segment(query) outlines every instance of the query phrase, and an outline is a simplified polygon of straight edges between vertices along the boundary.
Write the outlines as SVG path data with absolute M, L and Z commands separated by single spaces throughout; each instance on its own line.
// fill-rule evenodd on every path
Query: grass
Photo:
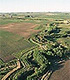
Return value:
M 54 19 L 70 19 L 70 12 L 67 16 L 65 13 L 52 13 L 52 15 L 47 15 L 47 13 L 44 13 L 44 15 L 41 14 L 40 17 L 41 18 Z M 54 14 L 54 15 L 53 16 L 53 14 Z
M 68 38 L 69 37 L 65 38 L 58 38 L 60 39 L 56 40 L 65 46 L 67 46 L 70 50 L 70 37 Z
M 2 62 L 4 61 L 0 60 L 0 65 L 4 63 Z
M 17 19 L 8 19 L 4 18 L 6 19 L 0 19 L 0 25 L 3 25 L 11 23 L 16 23 L 23 22 L 21 20 Z
M 50 57 L 46 57 L 49 56 L 44 52 L 43 54 L 44 49 L 49 52 L 49 51 L 53 51 L 52 46 L 52 45 L 56 43 L 55 42 L 53 42 L 47 39 L 46 41 L 44 38 L 44 36 L 47 35 L 47 32 L 44 31 L 47 30 L 49 25 L 47 25 L 53 22 L 55 23 L 57 18 L 58 21 L 62 19 L 65 20 L 66 20 L 70 19 L 70 15 L 66 15 L 65 13 L 51 13 L 55 15 L 49 15 L 46 13 L 26 13 L 28 14 L 24 13 L 26 14 L 22 14 L 22 17 L 26 15 L 30 15 L 29 14 L 34 16 L 33 18 L 19 19 L 17 19 L 17 17 L 19 17 L 20 16 L 16 16 L 16 18 L 4 18 L 0 19 L 0 27 L 2 28 L 0 28 L 0 58 L 5 61 L 7 59 L 9 61 L 13 60 L 10 58 L 12 57 L 16 57 L 17 59 L 15 60 L 20 59 L 24 64 L 21 69 L 20 69 L 16 72 L 15 72 L 8 78 L 10 79 L 17 80 L 18 76 L 21 79 L 22 76 L 22 79 L 26 80 L 26 78 L 24 78 L 24 74 L 26 77 L 31 76 L 35 74 L 32 74 L 36 71 L 37 73 L 37 75 L 39 70 L 40 71 L 43 73 L 45 72 L 43 70 L 45 67 L 40 70 L 40 65 L 38 64 L 42 61 L 39 62 L 39 59 L 38 62 L 36 61 L 34 57 L 34 53 L 36 54 L 35 48 L 36 49 L 40 50 L 41 51 L 37 52 L 38 56 L 36 56 L 36 59 L 40 58 L 39 52 L 48 59 L 49 63 L 51 61 L 50 58 L 51 57 L 52 59 L 51 55 Z M 55 40 L 57 43 L 58 42 L 60 42 L 61 45 L 62 43 L 65 48 L 65 46 L 70 47 L 70 37 L 60 37 Z M 59 26 L 58 26 L 61 30 L 58 34 L 63 34 L 67 31 L 70 31 L 70 25 L 66 24 L 59 24 Z M 37 41 L 38 40 L 40 47 L 39 46 L 34 44 L 31 42 L 30 42 L 31 40 L 32 42 L 31 38 L 33 38 Z M 35 33 L 39 35 L 37 37 L 36 37 L 34 31 L 36 30 L 41 30 L 41 32 L 39 32 L 39 34 L 37 32 Z M 27 37 L 24 37 L 24 33 L 26 33 L 25 36 L 26 36 L 27 33 L 31 35 L 30 36 L 26 38 Z M 11 23 L 18 23 L 17 25 L 12 24 L 12 27 L 11 25 L 10 27 Z M 31 73 L 30 69 L 33 69 L 34 72 L 32 73 Z M 3 64 L 3 63 L 0 59 L 0 65 Z M 35 26 L 33 25 L 38 24 L 37 26 L 33 27 L 30 26 Z M 1 73 L 0 77 L 4 76 L 6 74 L 2 75 Z M 40 75 L 37 76 L 36 74 L 37 79 L 38 79 Z M 13 59 L 14 64 L 16 63 L 14 58 L 14 61 Z M 44 43 L 44 44 L 43 46 L 41 43 Z M 11 64 L 7 63 L 9 66 Z M 5 25 L 8 24 L 9 24 L 10 22 L 10 25 Z M 20 33 L 22 32 L 22 36 Z M 44 41 L 45 40 L 46 43 L 45 44 Z M 5 29 L 3 30 L 1 30 L 1 29 Z M 54 39 L 52 39 L 53 41 L 54 41 Z M 60 48 L 58 47 L 57 47 L 58 49 Z M 4 65 L 6 64 L 6 63 L 4 63 Z M 38 39 L 40 38 L 41 40 Z M 30 41 L 29 41 L 28 40 L 30 39 Z M 25 26 L 24 24 L 25 22 Z M 19 34 L 17 34 L 18 32 Z M 50 36 L 52 36 L 51 34 Z M 34 38 L 35 36 L 36 38 Z M 36 43 L 35 41 L 34 43 Z M 49 48 L 48 46 L 49 44 Z M 54 62 L 53 60 L 52 62 Z M 25 68 L 24 66 L 25 64 Z M 4 73 L 6 73 L 5 71 Z M 23 23 L 20 23 L 21 22 Z M 28 24 L 29 23 L 31 24 Z M 4 27 L 6 28 L 3 28 Z
M 66 38 L 60 38 L 56 40 L 65 46 L 69 47 L 70 49 L 70 37 L 64 37 Z M 65 34 L 65 32 L 70 31 L 70 24 L 60 24 L 58 27 L 61 29 L 60 34 Z
M 40 26 L 33 28 L 36 30 L 40 30 L 44 28 L 43 25 L 40 25 Z

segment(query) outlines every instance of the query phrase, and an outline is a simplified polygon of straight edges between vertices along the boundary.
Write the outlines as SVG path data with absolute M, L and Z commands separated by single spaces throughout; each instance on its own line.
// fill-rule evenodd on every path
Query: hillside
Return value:
M 13 16 L 11 18 L 9 14 L 9 13 L 8 13 L 0 14 L 0 80 L 2 79 L 7 80 L 69 80 L 69 76 L 70 72 L 69 73 L 70 53 L 70 13 L 66 14 L 66 13 L 51 12 L 46 13 L 48 12 L 38 13 L 40 12 L 32 13 L 28 13 L 24 12 L 26 13 L 10 13 Z M 4 15 L 6 16 L 3 16 Z

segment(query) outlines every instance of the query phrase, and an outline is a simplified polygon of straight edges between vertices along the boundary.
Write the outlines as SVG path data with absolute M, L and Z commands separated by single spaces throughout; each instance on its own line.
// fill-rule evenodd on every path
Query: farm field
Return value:
M 29 48 L 34 46 L 34 44 L 29 42 L 23 38 L 28 37 L 33 33 L 36 32 L 39 32 L 35 30 L 33 32 L 33 29 L 34 25 L 32 24 L 27 23 L 29 24 L 24 24 L 24 23 L 20 25 L 19 26 L 18 28 L 17 24 L 15 28 L 13 27 L 16 25 L 12 26 L 12 29 L 9 25 L 9 28 L 6 28 L 6 26 L 0 26 L 0 58 L 5 61 L 7 61 L 7 58 L 9 60 L 10 58 L 10 60 L 14 58 L 16 58 L 11 54 L 15 53 L 15 54 L 20 52 L 21 51 Z M 29 28 L 30 25 L 30 30 L 32 33 L 29 32 L 29 30 L 26 29 Z M 23 25 L 25 26 L 20 26 Z
M 9 80 L 69 80 L 69 77 L 68 77 L 70 73 L 68 72 L 69 68 L 70 56 L 70 13 L 52 12 L 27 12 L 23 13 L 19 12 L 21 13 L 3 13 L 5 14 L 0 13 L 0 80 L 6 79 Z M 20 63 L 20 67 L 18 67 L 19 65 Z
M 31 34 L 39 32 L 39 30 L 34 30 L 34 28 L 39 26 L 41 25 L 29 23 L 11 23 L 13 24 L 4 25 L 0 25 L 0 30 L 6 30 L 6 31 L 14 33 L 19 35 L 23 37 L 29 37 Z
M 59 80 L 69 80 L 70 79 L 70 76 L 69 76 L 70 75 L 70 60 L 66 61 L 62 63 L 61 66 L 59 67 L 60 68 L 53 72 L 53 74 L 51 76 L 50 80 L 58 80 L 59 79 Z M 63 67 L 62 67 L 63 66 Z M 56 68 L 57 68 L 57 67 Z

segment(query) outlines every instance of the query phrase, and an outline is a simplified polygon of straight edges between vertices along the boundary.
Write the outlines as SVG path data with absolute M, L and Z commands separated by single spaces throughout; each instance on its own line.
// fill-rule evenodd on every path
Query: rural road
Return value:
M 12 73 L 21 68 L 21 65 L 19 59 L 17 62 L 17 67 L 12 70 L 5 75 L 1 80 L 6 80 Z
M 12 66 L 5 67 L 0 69 L 1 70 L 3 71 L 4 69 L 9 68 L 16 67 L 16 65 L 12 65 Z

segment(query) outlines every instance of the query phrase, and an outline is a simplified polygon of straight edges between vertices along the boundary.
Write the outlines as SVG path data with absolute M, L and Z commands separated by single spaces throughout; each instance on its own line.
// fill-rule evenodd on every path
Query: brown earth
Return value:
M 7 57 L 6 55 L 2 57 L 2 54 L 0 53 L 1 58 L 0 59 L 4 61 L 5 62 L 11 61 L 12 60 L 17 58 L 12 55 L 8 54 L 7 53 Z
M 70 80 L 70 60 L 66 61 L 64 62 L 66 63 L 62 63 L 63 67 L 55 71 L 54 71 L 49 80 Z
M 13 24 L 1 25 L 0 24 L 0 29 L 3 29 L 10 32 L 18 34 L 25 37 L 29 37 L 31 34 L 39 32 L 41 30 L 35 30 L 34 28 L 39 26 L 39 24 L 29 23 L 11 23 Z

